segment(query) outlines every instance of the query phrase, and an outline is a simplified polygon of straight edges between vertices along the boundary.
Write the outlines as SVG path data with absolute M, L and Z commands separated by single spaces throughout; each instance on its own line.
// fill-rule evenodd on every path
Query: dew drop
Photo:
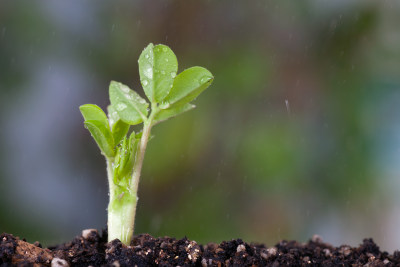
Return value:
M 130 94 L 126 93 L 128 94 L 125 94 L 125 97 L 128 99 L 132 100 L 133 98 Z
M 172 78 L 175 78 L 176 76 L 176 72 L 172 72 L 170 73 Z
M 147 54 L 145 54 L 145 58 L 148 59 L 149 57 L 149 55 Z
M 200 79 L 200 83 L 204 83 L 208 82 L 211 78 L 209 76 L 205 76 Z
M 165 75 L 165 71 L 161 71 L 161 74 L 164 75 Z
M 161 109 L 166 109 L 171 105 L 167 102 L 163 101 L 160 106 Z
M 148 77 L 150 79 L 154 78 L 153 77 L 153 71 L 152 73 L 153 69 L 151 67 L 147 68 L 144 72 L 144 75 Z
M 124 93 L 129 93 L 130 91 L 128 87 L 122 86 L 121 89 Z
M 165 47 L 163 49 L 164 52 L 167 52 L 168 49 Z
M 116 107 L 116 108 L 118 111 L 122 111 L 122 110 L 126 109 L 127 106 L 123 103 L 118 103 Z
M 143 80 L 142 84 L 143 82 L 143 86 L 145 86 L 149 83 L 148 82 L 147 80 Z
M 164 61 L 169 62 L 169 59 L 167 58 L 164 59 L 166 60 Z

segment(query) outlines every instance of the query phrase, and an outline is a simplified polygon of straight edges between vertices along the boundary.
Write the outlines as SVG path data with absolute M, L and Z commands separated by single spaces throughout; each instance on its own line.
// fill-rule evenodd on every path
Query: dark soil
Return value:
M 38 242 L 31 244 L 9 234 L 0 234 L 0 266 L 95 266 L 243 266 L 355 266 L 400 266 L 400 252 L 396 251 L 393 255 L 381 251 L 372 239 L 365 239 L 359 247 L 352 247 L 345 245 L 335 247 L 323 242 L 319 236 L 315 236 L 306 243 L 299 243 L 295 241 L 282 241 L 273 247 L 268 248 L 261 244 L 249 244 L 237 239 L 216 244 L 212 243 L 205 245 L 200 245 L 185 238 L 178 240 L 169 237 L 157 238 L 144 234 L 135 237 L 130 246 L 126 246 L 117 240 L 107 243 L 107 233 L 98 234 L 97 230 L 83 230 L 82 236 L 78 236 L 70 242 L 49 248 L 42 248 Z

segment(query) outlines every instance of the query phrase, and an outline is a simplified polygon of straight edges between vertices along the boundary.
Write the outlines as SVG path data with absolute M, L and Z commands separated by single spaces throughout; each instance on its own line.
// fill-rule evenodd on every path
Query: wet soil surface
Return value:
M 94 229 L 83 230 L 81 237 L 77 237 L 70 242 L 49 248 L 44 248 L 37 242 L 31 244 L 9 234 L 0 234 L 0 266 L 52 266 L 56 267 L 69 266 L 199 266 L 326 266 L 400 266 L 400 251 L 395 251 L 392 256 L 386 252 L 382 252 L 372 239 L 365 239 L 359 247 L 352 247 L 344 245 L 335 247 L 323 242 L 319 236 L 315 236 L 306 243 L 299 243 L 295 241 L 282 241 L 274 246 L 268 248 L 261 244 L 245 243 L 241 239 L 237 239 L 216 244 L 212 243 L 205 245 L 200 245 L 193 241 L 184 238 L 179 240 L 167 237 L 157 238 L 144 234 L 136 236 L 129 247 L 117 240 L 107 243 L 107 232 L 100 234 Z

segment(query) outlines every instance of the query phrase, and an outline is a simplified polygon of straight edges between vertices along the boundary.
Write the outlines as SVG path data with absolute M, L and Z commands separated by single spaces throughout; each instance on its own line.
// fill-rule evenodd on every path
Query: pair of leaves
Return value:
M 145 94 L 151 103 L 159 103 L 167 96 L 172 86 L 177 71 L 178 65 L 176 57 L 170 48 L 164 45 L 157 45 L 149 44 L 142 53 L 139 58 L 139 70 L 141 81 Z M 131 125 L 135 125 L 145 121 L 148 115 L 148 110 L 149 104 L 138 94 L 127 86 L 119 82 L 111 81 L 109 89 L 110 100 L 112 105 L 122 120 L 126 123 Z
M 136 135 L 133 131 L 128 139 L 126 136 L 130 126 L 121 120 L 115 108 L 111 105 L 108 108 L 109 120 L 101 108 L 96 105 L 91 104 L 88 104 L 80 106 L 80 110 L 85 120 L 84 124 L 90 132 L 104 155 L 109 158 L 114 158 L 113 173 L 114 183 L 119 184 L 123 178 L 129 176 L 132 171 L 135 160 L 137 148 L 141 134 Z
M 178 64 L 175 54 L 169 47 L 164 45 L 157 45 L 149 44 L 141 54 L 138 61 L 140 78 L 145 94 L 153 105 L 159 105 L 161 109 L 155 118 L 155 123 L 165 120 L 192 109 L 196 106 L 189 103 L 193 100 L 210 85 L 213 79 L 212 75 L 207 69 L 200 67 L 194 67 L 187 69 L 177 76 Z M 124 84 L 112 81 L 109 90 L 111 103 L 116 110 L 121 119 L 126 123 L 133 125 L 143 122 L 147 117 L 149 104 L 134 91 Z
M 174 53 L 168 46 L 162 45 L 157 45 L 149 44 L 142 53 L 139 58 L 139 72 L 142 85 L 145 93 L 149 100 L 153 103 L 161 104 L 161 108 L 165 107 L 165 110 L 161 111 L 156 118 L 156 122 L 164 120 L 194 108 L 195 106 L 189 103 L 194 99 L 211 84 L 213 77 L 211 73 L 206 69 L 201 67 L 193 67 L 188 69 L 177 75 L 178 65 L 177 59 Z
M 106 115 L 101 108 L 96 105 L 90 104 L 86 104 L 79 107 L 85 121 L 85 126 L 89 131 L 95 140 L 103 154 L 107 157 L 115 157 L 115 146 L 124 138 L 127 133 L 129 129 L 129 125 L 120 120 L 118 113 L 114 111 L 113 107 L 109 106 L 108 111 L 110 115 L 110 124 Z

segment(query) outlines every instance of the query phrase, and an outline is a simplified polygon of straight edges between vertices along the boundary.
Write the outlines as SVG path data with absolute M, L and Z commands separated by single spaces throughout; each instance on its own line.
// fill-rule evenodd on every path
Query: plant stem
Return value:
M 144 125 L 140 142 L 138 148 L 131 178 L 125 189 L 124 187 L 115 185 L 113 179 L 112 167 L 113 163 L 109 164 L 110 159 L 107 159 L 108 164 L 107 165 L 110 189 L 110 202 L 108 208 L 108 240 L 109 242 L 117 238 L 124 244 L 129 245 L 131 241 L 133 234 L 137 202 L 138 199 L 137 194 L 141 171 L 144 159 L 145 152 L 153 124 L 154 117 L 159 111 L 158 107 L 155 104 L 148 119 L 144 121 Z
M 115 187 L 113 180 L 113 166 L 114 160 L 115 159 L 106 157 L 107 169 L 107 173 L 109 188 L 109 194 L 110 200 L 113 199 L 114 199 L 114 195 Z
M 151 122 L 145 124 L 143 129 L 142 136 L 140 142 L 139 148 L 137 153 L 137 157 L 133 168 L 132 181 L 130 190 L 133 191 L 137 192 L 142 167 L 144 159 L 145 151 L 147 146 L 148 140 L 150 136 L 151 128 L 152 127 Z

